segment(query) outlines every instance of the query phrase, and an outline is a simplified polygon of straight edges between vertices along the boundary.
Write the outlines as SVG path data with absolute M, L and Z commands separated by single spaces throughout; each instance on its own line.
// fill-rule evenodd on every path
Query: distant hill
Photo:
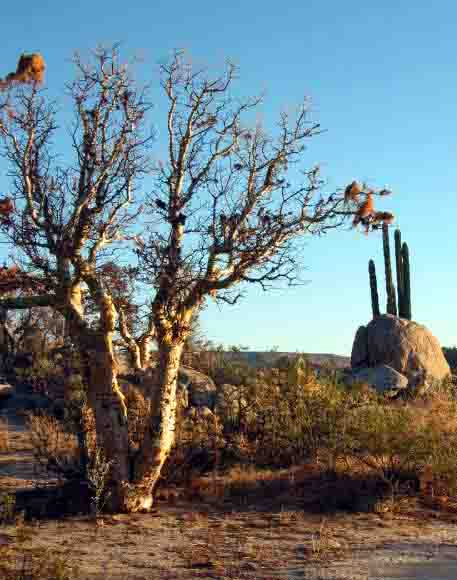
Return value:
M 226 351 L 223 356 L 237 360 L 243 360 L 252 366 L 256 367 L 269 366 L 273 366 L 276 360 L 285 356 L 290 358 L 294 358 L 300 355 L 306 357 L 313 365 L 320 366 L 331 366 L 335 368 L 344 368 L 350 366 L 350 357 L 339 355 L 323 353 L 309 353 L 283 352 L 259 351 L 244 351 L 238 352 Z

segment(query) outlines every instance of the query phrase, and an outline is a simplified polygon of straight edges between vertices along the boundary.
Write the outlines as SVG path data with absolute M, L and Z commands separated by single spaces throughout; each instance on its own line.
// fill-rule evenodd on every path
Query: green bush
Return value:
M 212 421 L 187 415 L 177 431 L 177 439 L 171 462 L 182 467 L 183 474 L 192 463 L 192 458 L 199 457 L 201 466 L 207 469 L 216 466 L 227 469 L 235 463 L 259 467 L 280 468 L 308 462 L 319 462 L 326 471 L 336 474 L 349 466 L 361 476 L 381 478 L 393 494 L 403 480 L 408 480 L 418 487 L 421 474 L 426 468 L 432 471 L 436 484 L 450 494 L 457 488 L 457 403 L 450 389 L 443 389 L 428 399 L 393 402 L 378 395 L 366 385 L 356 385 L 348 388 L 330 381 L 311 379 L 308 386 L 288 385 L 279 386 L 262 382 L 245 382 L 234 387 L 237 404 L 232 411 L 225 408 Z
M 352 415 L 350 429 L 352 436 L 352 449 L 347 450 L 354 458 L 382 475 L 383 479 L 391 484 L 399 479 L 403 473 L 415 473 L 426 463 L 429 453 L 427 446 L 423 446 L 423 435 L 420 428 L 415 425 L 415 416 L 414 409 L 406 405 L 396 405 L 380 403 L 357 409 Z

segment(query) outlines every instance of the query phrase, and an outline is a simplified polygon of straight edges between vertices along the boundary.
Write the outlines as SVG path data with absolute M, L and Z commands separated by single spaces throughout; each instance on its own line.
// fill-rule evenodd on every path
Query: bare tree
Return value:
M 134 197 L 141 179 L 150 169 L 146 154 L 150 138 L 144 128 L 149 106 L 144 90 L 138 90 L 125 67 L 120 64 L 116 50 L 97 50 L 90 66 L 75 58 L 77 78 L 67 87 L 76 117 L 71 134 L 73 157 L 66 165 L 52 152 L 57 131 L 57 111 L 33 76 L 15 73 L 13 85 L 6 83 L 0 97 L 0 137 L 11 180 L 12 191 L 5 219 L 0 219 L 4 236 L 14 249 L 16 264 L 11 280 L 22 279 L 34 292 L 0 299 L 2 309 L 52 308 L 64 317 L 68 331 L 83 360 L 89 403 L 95 416 L 97 442 L 110 466 L 110 509 L 135 511 L 151 506 L 152 493 L 174 440 L 177 374 L 184 345 L 191 331 L 192 321 L 209 297 L 232 304 L 239 300 L 247 284 L 257 284 L 266 290 L 277 283 L 297 284 L 298 253 L 296 242 L 302 235 L 319 235 L 344 224 L 349 216 L 356 214 L 356 221 L 370 228 L 376 221 L 371 192 L 362 190 L 324 195 L 318 167 L 302 169 L 303 153 L 309 141 L 320 132 L 320 126 L 310 120 L 307 100 L 292 114 L 281 112 L 275 137 L 268 134 L 259 122 L 251 122 L 261 98 L 240 101 L 231 95 L 236 72 L 231 64 L 222 76 L 210 79 L 204 70 L 192 70 L 179 52 L 161 68 L 161 85 L 169 104 L 166 115 L 167 158 L 155 167 L 153 192 L 147 198 L 150 218 L 147 237 L 139 235 L 137 222 L 142 207 L 135 207 Z M 147 346 L 154 337 L 158 347 L 157 383 L 148 385 L 146 395 L 151 401 L 151 417 L 139 450 L 129 449 L 126 402 L 118 384 L 113 339 L 120 331 L 139 367 L 147 363 Z M 142 280 L 153 287 L 143 329 L 138 332 L 138 310 L 134 305 L 135 292 L 122 282 L 119 250 L 126 256 L 131 239 L 135 239 Z
M 144 278 L 153 282 L 154 292 L 151 312 L 158 349 L 158 382 L 152 420 L 134 467 L 133 477 L 137 490 L 135 509 L 146 504 L 172 446 L 175 428 L 177 375 L 184 344 L 191 331 L 191 321 L 208 297 L 234 305 L 248 284 L 258 284 L 265 290 L 278 283 L 296 284 L 298 262 L 297 239 L 305 235 L 320 235 L 345 223 L 347 217 L 356 214 L 355 224 L 361 222 L 369 229 L 376 221 L 372 199 L 374 192 L 359 190 L 357 196 L 345 192 L 323 195 L 319 167 L 303 168 L 303 153 L 311 139 L 320 133 L 320 126 L 310 119 L 309 104 L 307 100 L 292 114 L 281 112 L 275 136 L 269 135 L 260 122 L 252 122 L 252 117 L 261 101 L 260 97 L 240 100 L 232 96 L 232 85 L 236 75 L 235 67 L 229 64 L 224 74 L 210 79 L 205 71 L 192 68 L 178 51 L 169 63 L 161 66 L 161 86 L 168 100 L 167 123 L 167 157 L 156 168 L 154 189 L 148 200 L 153 222 L 147 239 L 137 238 L 137 249 Z M 366 201 L 359 203 L 360 196 L 370 201 L 368 209 Z
M 112 463 L 112 508 L 123 508 L 124 484 L 129 478 L 127 409 L 116 379 L 116 364 L 112 341 L 116 328 L 116 311 L 111 290 L 104 280 L 103 268 L 126 238 L 128 229 L 136 220 L 140 209 L 133 206 L 133 196 L 141 178 L 149 170 L 146 149 L 151 137 L 144 128 L 149 105 L 145 91 L 137 88 L 126 67 L 119 62 L 117 50 L 98 49 L 89 65 L 75 55 L 76 78 L 68 87 L 68 95 L 74 107 L 74 122 L 70 134 L 73 157 L 66 165 L 54 151 L 57 135 L 57 106 L 50 101 L 37 80 L 29 77 L 5 85 L 0 97 L 0 135 L 3 159 L 8 163 L 14 209 L 2 231 L 16 253 L 16 269 L 25 277 L 40 285 L 35 294 L 0 300 L 0 306 L 7 309 L 23 309 L 33 307 L 51 307 L 65 318 L 71 338 L 80 351 L 88 387 L 88 398 L 95 415 L 98 444 Z M 82 300 L 85 292 L 96 306 L 95 322 L 86 317 Z

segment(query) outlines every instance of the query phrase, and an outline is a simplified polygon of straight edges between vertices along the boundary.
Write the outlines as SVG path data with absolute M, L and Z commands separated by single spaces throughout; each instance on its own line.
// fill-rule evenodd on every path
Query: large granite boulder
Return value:
M 213 410 L 216 396 L 216 386 L 212 379 L 206 375 L 188 367 L 181 366 L 178 373 L 177 390 L 177 396 L 179 405 L 183 408 L 193 407 L 207 407 Z M 141 371 L 136 371 L 135 374 L 123 375 L 122 379 L 138 386 L 145 391 L 151 390 L 153 393 L 158 382 L 157 373 L 157 367 L 150 367 Z
M 384 394 L 390 396 L 394 396 L 404 389 L 408 387 L 409 381 L 407 377 L 399 373 L 391 367 L 387 365 L 380 365 L 380 366 L 355 369 L 349 374 L 345 376 L 344 381 L 347 385 L 358 384 L 367 384 L 380 394 Z
M 429 386 L 451 376 L 450 368 L 443 354 L 438 340 L 426 327 L 413 321 L 386 314 L 374 319 L 366 326 L 358 328 L 352 349 L 351 362 L 352 369 L 370 368 L 387 365 L 407 378 L 415 389 L 421 381 L 425 385 Z
M 0 400 L 8 398 L 12 396 L 14 392 L 14 387 L 7 383 L 0 383 Z
M 368 353 L 368 334 L 366 326 L 360 326 L 357 331 L 355 337 L 353 344 L 351 356 L 351 368 L 357 369 L 358 368 L 362 368 L 368 365 L 369 358 Z
M 216 395 L 216 386 L 212 379 L 206 375 L 190 368 L 183 366 L 179 368 L 178 379 L 178 386 L 187 390 L 189 403 L 190 406 L 201 407 L 207 407 L 212 410 L 214 407 Z

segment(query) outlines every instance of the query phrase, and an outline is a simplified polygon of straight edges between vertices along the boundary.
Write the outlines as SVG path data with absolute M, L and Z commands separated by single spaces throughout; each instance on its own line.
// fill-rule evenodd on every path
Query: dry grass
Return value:
M 34 455 L 38 468 L 45 473 L 49 473 L 60 476 L 70 472 L 74 473 L 78 472 L 80 462 L 78 441 L 74 434 L 65 430 L 62 424 L 55 418 L 43 413 L 38 414 L 30 414 L 28 417 L 28 429 Z
M 70 558 L 54 553 L 49 549 L 39 549 L 32 546 L 32 538 L 35 531 L 32 527 L 25 526 L 22 522 L 18 522 L 15 527 L 13 536 L 5 535 L 0 540 L 0 577 L 4 580 L 77 580 L 79 576 L 79 568 L 70 562 Z
M 156 497 L 160 510 L 147 516 L 125 516 L 105 517 L 96 524 L 86 519 L 43 521 L 34 530 L 35 539 L 27 549 L 26 562 L 39 562 L 39 552 L 59 561 L 61 546 L 84 566 L 84 573 L 96 577 L 169 579 L 225 578 L 273 579 L 279 570 L 302 569 L 312 563 L 319 565 L 347 555 L 359 547 L 390 541 L 395 534 L 416 534 L 426 518 L 438 515 L 431 510 L 441 509 L 441 516 L 453 517 L 452 506 L 457 505 L 449 495 L 454 464 L 451 455 L 457 425 L 455 401 L 444 393 L 424 401 L 389 403 L 379 401 L 370 395 L 346 394 L 324 385 L 321 390 L 299 398 L 300 393 L 293 393 L 292 404 L 276 406 L 276 395 L 268 390 L 258 406 L 272 411 L 263 415 L 270 430 L 255 440 L 257 425 L 252 417 L 245 418 L 245 433 L 237 437 L 221 423 L 181 424 L 181 437 L 174 462 L 183 461 L 179 477 L 163 480 Z M 34 447 L 42 450 L 46 468 L 49 457 L 77 457 L 76 442 L 54 418 L 42 417 L 29 422 Z M 133 451 L 140 442 L 148 410 L 140 389 L 127 385 L 130 415 L 129 439 Z M 224 454 L 229 443 L 240 461 L 236 466 Z M 272 439 L 274 434 L 282 457 L 276 458 L 274 449 L 263 449 Z M 294 399 L 299 402 L 301 415 L 294 415 Z M 290 464 L 301 449 L 301 464 Z M 432 464 L 425 470 L 423 450 Z M 391 481 L 398 482 L 392 495 Z M 62 560 L 66 572 L 72 568 Z M 24 577 L 4 576 L 10 580 Z
M 349 547 L 343 538 L 336 538 L 331 524 L 326 518 L 323 518 L 320 523 L 319 528 L 316 532 L 312 534 L 310 545 L 305 547 L 305 555 L 311 560 L 323 561 L 333 559 L 336 557 L 340 558 L 348 551 Z
M 0 419 L 0 453 L 5 453 L 9 451 L 10 449 L 10 443 L 8 425 L 8 421 L 3 419 Z

